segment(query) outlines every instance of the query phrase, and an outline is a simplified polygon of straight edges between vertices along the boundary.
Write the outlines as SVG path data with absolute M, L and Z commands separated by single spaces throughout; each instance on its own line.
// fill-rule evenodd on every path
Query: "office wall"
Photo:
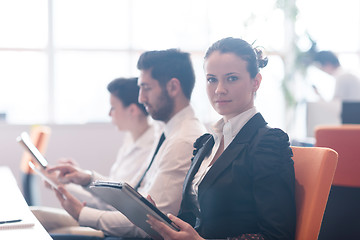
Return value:
M 341 101 L 328 101 L 330 102 L 322 101 L 316 102 L 308 102 L 306 105 L 306 117 L 307 133 L 307 137 L 314 137 L 315 128 L 320 125 L 337 125 L 341 124 Z
M 118 148 L 121 146 L 123 134 L 116 129 L 111 123 L 97 123 L 95 124 L 69 125 L 49 125 L 52 130 L 47 150 L 45 155 L 50 164 L 55 164 L 59 158 L 66 157 L 70 157 L 76 160 L 81 167 L 88 169 L 95 169 L 102 174 L 107 175 L 112 164 L 115 160 Z M 0 124 L 0 165 L 10 167 L 17 181 L 20 188 L 21 188 L 20 160 L 24 150 L 15 140 L 18 135 L 23 131 L 29 131 L 32 126 L 26 125 L 16 125 Z M 39 182 L 40 201 L 42 205 L 56 207 L 60 206 L 55 196 L 52 191 L 47 189 L 43 186 L 41 180 Z

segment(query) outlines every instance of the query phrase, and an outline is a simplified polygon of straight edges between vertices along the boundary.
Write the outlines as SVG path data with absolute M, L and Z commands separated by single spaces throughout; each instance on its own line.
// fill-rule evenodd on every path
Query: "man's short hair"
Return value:
M 338 57 L 333 52 L 329 51 L 321 51 L 317 53 L 316 53 L 314 57 L 314 62 L 318 63 L 322 66 L 328 65 L 329 64 L 335 67 L 339 67 L 340 65 L 340 63 Z
M 189 53 L 183 52 L 177 49 L 170 49 L 166 50 L 154 51 L 149 51 L 142 54 L 139 59 L 136 67 L 140 70 L 151 70 L 151 76 L 159 82 L 160 86 L 165 87 L 167 83 L 173 78 L 177 78 L 180 82 L 182 90 L 186 98 L 190 100 L 191 96 L 195 83 L 195 76 L 192 64 Z

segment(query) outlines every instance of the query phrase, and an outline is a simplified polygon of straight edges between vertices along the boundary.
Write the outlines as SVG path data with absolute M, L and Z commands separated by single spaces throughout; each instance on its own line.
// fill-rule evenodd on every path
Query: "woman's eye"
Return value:
M 239 79 L 237 76 L 229 76 L 228 79 L 230 81 L 235 81 Z
M 207 81 L 210 83 L 216 82 L 217 81 L 216 78 L 214 78 L 210 77 L 212 78 L 207 78 Z

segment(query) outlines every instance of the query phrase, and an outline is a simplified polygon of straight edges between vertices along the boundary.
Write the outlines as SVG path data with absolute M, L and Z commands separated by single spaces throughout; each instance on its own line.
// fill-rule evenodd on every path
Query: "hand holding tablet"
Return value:
M 18 136 L 16 140 L 33 156 L 33 159 L 37 161 L 43 170 L 47 169 L 48 163 L 48 162 L 32 142 L 28 133 L 24 132 L 22 132 L 19 137 Z M 54 189 L 59 192 L 58 189 L 58 184 L 56 183 L 39 169 L 37 168 L 33 162 L 29 161 L 29 165 L 32 170 L 37 174 Z M 62 195 L 65 200 L 65 196 Z
M 42 172 L 37 168 L 36 167 L 31 161 L 29 161 L 29 165 L 38 175 L 52 187 L 57 190 L 58 190 L 58 186 L 57 185 L 53 180 L 48 177 Z
M 29 165 L 34 171 L 35 172 L 46 182 L 50 185 L 53 189 L 61 194 L 63 199 L 66 199 L 66 197 L 59 191 L 58 186 L 54 181 L 47 176 L 40 170 L 37 168 L 36 167 L 31 161 L 29 161 Z
M 152 216 L 159 221 L 165 224 L 172 229 L 179 232 L 179 229 L 174 222 L 169 219 L 166 215 L 129 185 L 123 181 L 123 183 L 103 181 L 96 181 L 90 187 L 93 193 L 94 193 L 99 197 L 106 202 L 111 205 L 122 213 L 132 222 L 136 225 L 141 228 L 150 236 L 154 239 L 159 240 L 163 239 L 158 232 L 154 231 L 148 222 L 148 215 Z

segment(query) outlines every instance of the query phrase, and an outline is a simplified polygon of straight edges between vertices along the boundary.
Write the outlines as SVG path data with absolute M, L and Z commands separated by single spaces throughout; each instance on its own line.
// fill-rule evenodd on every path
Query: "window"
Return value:
M 211 122 L 218 118 L 208 102 L 205 90 L 205 80 L 203 70 L 203 56 L 206 50 L 214 41 L 227 36 L 241 37 L 257 46 L 263 46 L 270 58 L 268 67 L 263 70 L 263 82 L 256 100 L 258 108 L 272 126 L 285 127 L 283 100 L 281 86 L 284 69 L 282 57 L 286 53 L 282 52 L 287 38 L 283 11 L 276 7 L 277 0 L 256 0 L 250 1 L 228 0 L 120 0 L 0 0 L 0 112 L 6 113 L 8 123 L 76 123 L 108 121 L 109 98 L 106 86 L 113 78 L 137 76 L 136 62 L 142 51 L 171 48 L 178 48 L 191 53 L 197 79 L 192 101 L 193 107 L 202 121 Z M 297 0 L 300 13 L 296 31 L 300 34 L 307 31 L 316 39 L 322 48 L 330 48 L 342 53 L 342 59 L 355 65 L 359 63 L 359 58 L 356 54 L 359 48 L 359 2 L 355 0 L 324 2 L 326 1 Z M 326 4 L 326 10 L 321 11 L 321 19 L 318 12 Z M 323 25 L 335 24 L 330 28 Z M 339 9 L 344 9 L 343 15 Z
M 335 1 L 317 0 L 319 1 L 303 0 L 298 0 L 297 3 L 300 14 L 297 21 L 297 30 L 299 35 L 305 35 L 307 32 L 315 42 L 318 50 L 327 50 L 334 51 L 338 55 L 341 65 L 345 68 L 350 70 L 360 76 L 359 65 L 360 67 L 360 17 L 359 13 L 360 9 L 360 1 L 356 0 Z M 314 67 L 309 67 L 307 78 L 309 85 L 315 84 L 325 100 L 331 100 L 335 85 L 334 78 Z M 309 100 L 313 100 L 313 96 L 308 96 Z

